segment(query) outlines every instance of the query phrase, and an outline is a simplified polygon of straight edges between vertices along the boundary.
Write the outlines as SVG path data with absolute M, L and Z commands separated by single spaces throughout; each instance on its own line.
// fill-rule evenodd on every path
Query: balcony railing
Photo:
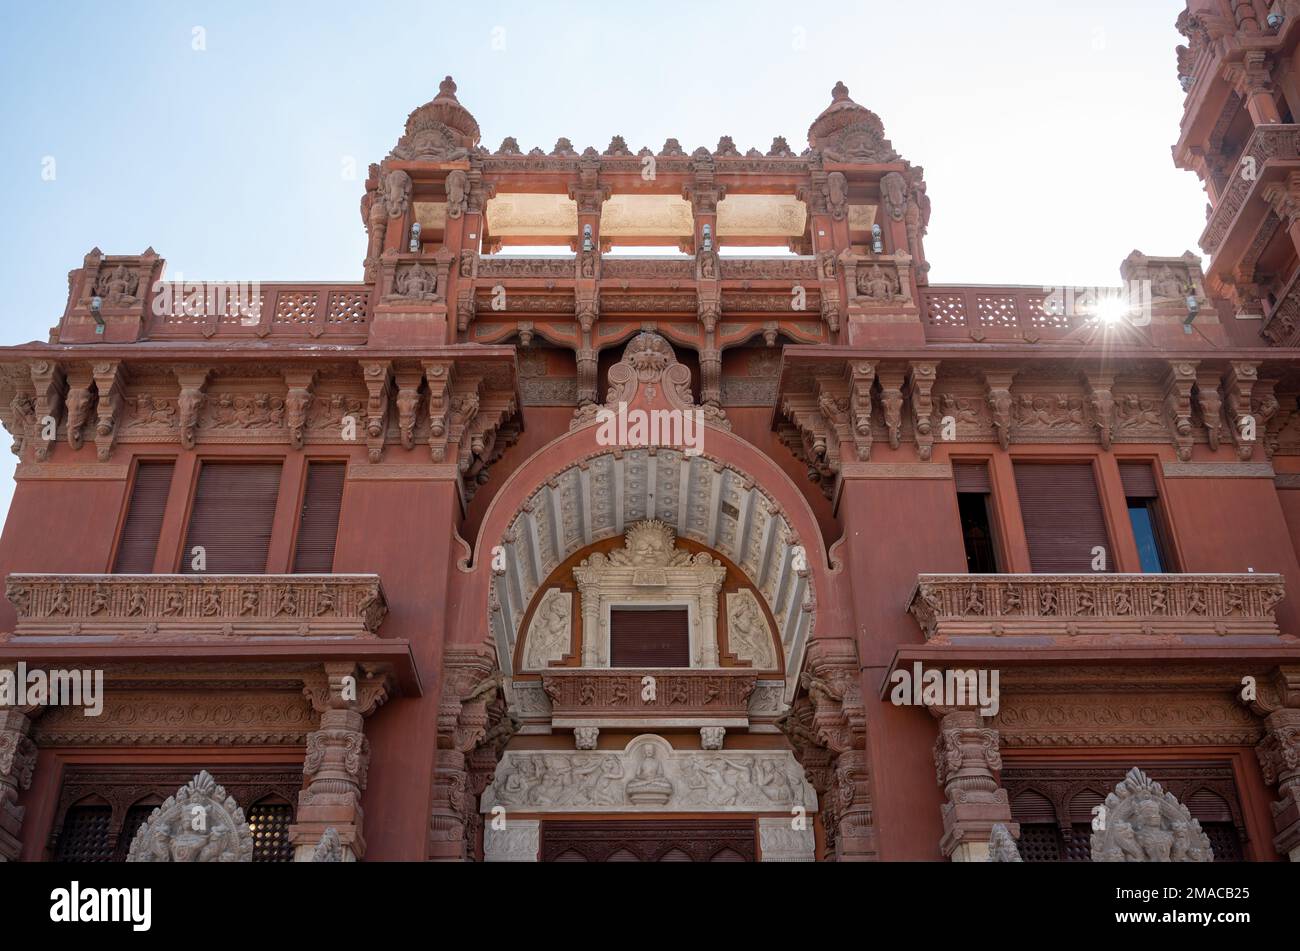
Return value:
M 742 723 L 748 720 L 748 701 L 756 686 L 757 675 L 749 669 L 735 668 L 701 670 L 680 668 L 633 670 L 557 668 L 543 674 L 544 688 L 551 701 L 553 721 L 557 726 L 625 719 L 704 718 Z
M 238 637 L 374 638 L 387 612 L 387 604 L 377 575 L 87 575 L 11 574 L 7 580 L 6 594 L 18 614 L 13 637 L 106 636 L 187 640 Z
M 150 302 L 146 332 L 151 339 L 164 340 L 202 339 L 211 337 L 234 338 L 315 339 L 325 337 L 337 342 L 363 342 L 367 339 L 372 289 L 364 284 L 269 284 L 228 282 L 224 283 L 171 283 L 158 285 Z
M 1215 205 L 1199 243 L 1206 254 L 1215 255 L 1229 233 L 1233 222 L 1263 178 L 1266 164 L 1272 160 L 1300 160 L 1300 124 L 1274 124 L 1256 127 L 1244 147 L 1227 185 Z
M 1072 313 L 1058 300 L 1049 300 L 1050 292 L 1042 287 L 947 286 L 933 285 L 921 290 L 921 314 L 927 339 L 936 341 L 991 342 L 1020 341 L 1030 342 L 1047 341 L 1091 340 L 1098 329 L 1096 321 L 1082 314 Z
M 960 636 L 1147 635 L 1279 635 L 1274 610 L 1286 595 L 1280 574 L 1095 574 L 1062 575 L 1012 574 L 1005 575 L 921 574 L 908 607 L 930 641 Z

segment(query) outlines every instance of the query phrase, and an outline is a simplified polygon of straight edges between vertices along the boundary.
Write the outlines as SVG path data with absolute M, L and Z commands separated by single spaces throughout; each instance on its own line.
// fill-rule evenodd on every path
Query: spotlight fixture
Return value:
M 1186 297 L 1187 315 L 1183 323 L 1183 329 L 1185 334 L 1191 334 L 1192 330 L 1191 326 L 1198 314 L 1200 309 L 1200 305 L 1198 300 L 1193 292 Z
M 872 239 L 872 253 L 879 254 L 883 253 L 884 248 L 882 236 L 882 230 L 879 224 L 873 224 L 871 229 Z
M 1267 25 L 1271 30 L 1276 31 L 1280 28 L 1283 23 L 1285 18 L 1282 13 L 1275 11 L 1268 14 L 1266 21 Z
M 90 305 L 90 312 L 96 323 L 96 328 L 95 333 L 101 335 L 104 333 L 105 325 L 105 321 L 102 314 L 103 298 L 96 295 L 91 298 Z
M 422 229 L 419 222 L 414 222 L 411 227 L 408 249 L 411 253 L 419 253 L 421 249 L 421 233 Z
M 1189 91 L 1193 83 L 1193 77 L 1190 75 L 1182 75 L 1178 77 L 1180 85 L 1184 92 Z
M 585 224 L 583 227 L 583 233 L 582 250 L 585 252 L 591 252 L 594 248 L 593 233 L 591 224 Z
M 712 229 L 711 225 L 706 223 L 702 227 L 703 251 L 713 251 Z

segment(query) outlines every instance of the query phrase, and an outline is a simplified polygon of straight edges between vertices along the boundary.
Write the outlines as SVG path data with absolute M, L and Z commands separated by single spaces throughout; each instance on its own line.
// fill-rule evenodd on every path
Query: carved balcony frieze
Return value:
M 1210 255 L 1217 254 L 1243 209 L 1257 190 L 1262 195 L 1269 186 L 1270 180 L 1266 173 L 1266 164 L 1300 160 L 1300 125 L 1286 124 L 1257 125 L 1233 169 L 1252 168 L 1253 174 L 1235 174 L 1231 176 L 1215 206 L 1199 242 L 1203 250 Z
M 1227 635 L 1280 636 L 1274 610 L 1285 596 L 1284 579 L 1278 574 L 1008 574 L 1004 575 L 920 574 L 908 608 L 931 643 L 951 643 L 954 638 L 993 636 L 1051 637 L 1068 634 L 1077 645 L 1080 637 L 1101 636 L 1107 643 L 1132 641 L 1140 645 L 1179 643 L 1182 638 L 1199 635 Z
M 597 725 L 632 720 L 642 723 L 670 721 L 726 721 L 726 725 L 744 726 L 748 723 L 749 700 L 756 687 L 757 675 L 747 668 L 724 668 L 709 670 L 672 669 L 600 670 L 574 668 L 548 670 L 542 677 L 543 687 L 551 702 L 553 726 Z
M 18 614 L 12 638 L 65 636 L 172 640 L 282 637 L 375 638 L 388 606 L 377 575 L 167 575 L 10 574 L 5 593 Z

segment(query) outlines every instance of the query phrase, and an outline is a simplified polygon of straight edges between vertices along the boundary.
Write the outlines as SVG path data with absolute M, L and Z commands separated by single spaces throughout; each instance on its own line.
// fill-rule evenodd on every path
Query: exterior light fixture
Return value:
M 711 225 L 706 223 L 702 227 L 703 251 L 711 251 L 713 247 L 712 232 Z
M 1266 22 L 1269 29 L 1276 31 L 1280 28 L 1283 23 L 1285 18 L 1282 13 L 1275 11 L 1268 14 L 1266 18 Z
M 884 248 L 882 234 L 882 230 L 879 224 L 873 224 L 871 229 L 872 239 L 872 253 L 879 254 L 883 253 Z
M 584 252 L 591 252 L 594 248 L 593 233 L 591 224 L 585 224 L 583 227 L 583 237 L 582 248 Z
M 103 335 L 105 327 L 105 321 L 102 314 L 103 299 L 98 295 L 91 297 L 90 306 L 90 312 L 96 323 L 96 334 Z
M 1188 295 L 1186 299 L 1187 315 L 1183 323 L 1184 333 L 1189 334 L 1192 332 L 1191 324 L 1193 323 L 1200 310 L 1200 305 L 1198 300 L 1194 293 Z
M 1193 83 L 1193 77 L 1190 75 L 1181 75 L 1179 78 L 1180 85 L 1184 92 L 1189 91 Z
M 411 253 L 418 253 L 421 249 L 421 233 L 422 229 L 419 222 L 414 222 L 411 227 L 410 238 L 408 248 Z

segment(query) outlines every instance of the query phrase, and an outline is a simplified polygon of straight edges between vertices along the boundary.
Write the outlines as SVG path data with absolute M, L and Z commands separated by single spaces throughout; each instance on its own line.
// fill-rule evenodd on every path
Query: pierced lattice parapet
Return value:
M 1247 574 L 1021 575 L 920 575 L 908 608 L 930 641 L 993 635 L 1050 637 L 1059 635 L 1121 637 L 1148 644 L 1155 638 L 1180 638 L 1194 636 L 1279 636 L 1275 609 L 1285 596 L 1284 579 L 1278 574 Z
M 59 575 L 11 574 L 5 591 L 17 614 L 14 637 L 95 636 L 194 640 L 198 639 L 272 637 L 374 637 L 386 613 L 387 604 L 377 575 L 210 575 Z

